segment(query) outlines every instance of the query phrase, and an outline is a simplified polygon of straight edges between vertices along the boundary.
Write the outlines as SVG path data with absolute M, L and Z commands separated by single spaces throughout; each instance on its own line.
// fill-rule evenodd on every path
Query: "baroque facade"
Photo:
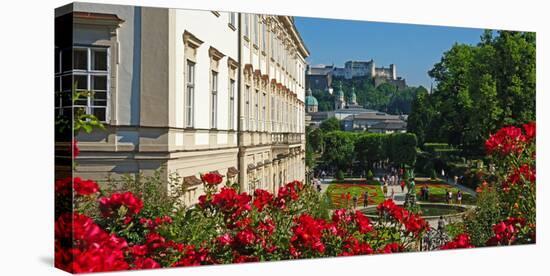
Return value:
M 283 184 L 294 179 L 304 180 L 305 166 L 305 104 L 305 80 L 306 58 L 309 53 L 295 27 L 292 17 L 284 16 L 249 14 L 240 14 L 240 23 L 242 27 L 241 50 L 242 81 L 239 89 L 243 92 L 240 102 L 240 125 L 239 138 L 240 182 L 242 191 L 252 191 L 255 187 L 274 191 Z
M 106 126 L 106 130 L 78 134 L 80 153 L 74 175 L 101 180 L 126 174 L 150 174 L 164 167 L 162 178 L 168 179 L 171 173 L 178 173 L 186 190 L 184 201 L 189 204 L 195 203 L 202 192 L 200 173 L 215 172 L 223 175 L 225 180 L 240 183 L 244 191 L 255 187 L 273 190 L 283 182 L 296 179 L 303 180 L 305 138 L 303 134 L 304 104 L 305 58 L 308 54 L 294 26 L 292 17 L 249 15 L 227 12 L 203 11 L 80 3 L 74 3 L 56 10 L 56 17 L 73 16 L 73 48 L 56 47 L 56 91 L 59 99 L 56 108 L 58 112 L 69 111 L 72 107 L 97 116 Z M 72 106 L 61 96 L 71 92 L 71 79 L 79 90 L 92 92 Z M 73 54 L 73 65 L 63 64 L 63 57 Z

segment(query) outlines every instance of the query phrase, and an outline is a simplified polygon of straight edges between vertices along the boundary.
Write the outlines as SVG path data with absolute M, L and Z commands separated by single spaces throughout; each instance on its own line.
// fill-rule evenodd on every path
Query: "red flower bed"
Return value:
M 190 214 L 196 214 L 204 219 L 201 223 L 212 225 L 212 238 L 192 244 L 176 240 L 177 236 L 170 236 L 171 229 L 178 229 L 173 219 L 181 219 L 167 215 L 149 218 L 143 214 L 144 202 L 132 192 L 120 192 L 98 198 L 88 196 L 93 193 L 103 193 L 92 181 L 72 180 L 79 184 L 75 186 L 75 195 L 86 204 L 96 204 L 100 215 L 94 218 L 80 213 L 64 213 L 56 219 L 56 266 L 74 273 L 185 266 L 226 263 L 252 262 L 261 260 L 334 256 L 347 256 L 363 254 L 399 252 L 409 250 L 408 244 L 418 239 L 426 224 L 421 218 L 386 200 L 379 208 L 391 214 L 392 226 L 372 221 L 360 212 L 354 212 L 344 209 L 335 210 L 329 220 L 314 216 L 306 207 L 308 197 L 316 194 L 310 186 L 306 187 L 300 182 L 295 181 L 281 187 L 276 196 L 264 190 L 255 190 L 253 194 L 239 193 L 231 188 L 223 187 L 218 191 L 201 196 L 197 208 L 189 210 Z M 401 234 L 390 238 L 377 234 L 389 230 Z M 55 190 L 60 194 L 65 194 L 67 185 L 65 180 Z M 208 178 L 202 178 L 206 185 L 210 185 Z

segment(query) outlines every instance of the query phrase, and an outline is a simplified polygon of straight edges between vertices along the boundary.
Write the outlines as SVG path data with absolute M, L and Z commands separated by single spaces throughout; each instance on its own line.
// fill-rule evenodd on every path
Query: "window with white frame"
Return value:
M 229 93 L 229 129 L 234 129 L 234 125 L 235 107 L 235 80 L 231 79 L 230 78 Z
M 273 133 L 275 130 L 275 102 L 274 97 L 272 94 L 270 103 L 271 111 L 271 130 Z
M 73 87 L 72 78 L 71 49 L 69 48 L 63 50 L 57 47 L 55 50 L 55 91 L 56 95 L 55 108 L 59 115 L 67 115 L 71 114 L 72 110 L 72 85 Z
M 109 48 L 97 46 L 74 46 L 71 54 L 71 49 L 58 50 L 58 64 L 56 74 L 56 92 L 58 92 L 58 101 L 56 101 L 56 108 L 62 112 L 71 112 L 71 107 L 81 110 L 86 114 L 90 114 L 95 116 L 101 121 L 105 123 L 108 119 L 109 82 Z M 72 96 L 73 87 L 79 96 L 77 99 L 72 100 Z M 71 59 L 70 54 L 74 63 L 70 64 Z
M 232 27 L 236 27 L 236 13 L 234 12 L 229 12 L 229 22 L 228 22 Z
M 266 52 L 267 37 L 266 36 L 266 25 L 263 23 L 261 23 L 262 37 L 262 42 L 261 47 L 262 51 Z
M 259 128 L 259 90 L 257 89 L 255 90 L 254 101 L 254 106 L 255 110 L 254 114 L 255 120 L 256 121 L 254 127 L 255 130 L 257 131 Z
M 250 36 L 250 14 L 244 14 L 244 35 L 249 38 Z
M 275 33 L 271 32 L 269 32 L 270 36 L 270 42 L 271 54 L 271 58 L 274 59 L 275 59 Z
M 262 131 L 266 131 L 267 127 L 266 126 L 266 113 L 267 97 L 266 93 L 263 93 L 262 100 Z
M 195 63 L 188 60 L 186 68 L 186 84 L 185 105 L 184 103 L 185 109 L 185 127 L 194 127 L 194 103 L 195 81 Z
M 217 106 L 218 86 L 218 74 L 216 71 L 212 71 L 211 74 L 211 128 L 217 128 Z
M 279 39 L 278 44 L 277 62 L 282 66 L 281 62 L 282 48 L 282 43 Z
M 254 16 L 254 18 L 252 23 L 253 25 L 253 40 L 255 45 L 258 46 L 259 44 L 259 35 L 258 31 L 259 17 L 256 13 Z
M 248 86 L 245 86 L 245 99 L 244 97 L 245 103 L 245 109 L 244 107 L 245 115 L 245 128 L 249 130 L 250 130 L 251 123 L 250 114 L 250 86 L 246 85 Z

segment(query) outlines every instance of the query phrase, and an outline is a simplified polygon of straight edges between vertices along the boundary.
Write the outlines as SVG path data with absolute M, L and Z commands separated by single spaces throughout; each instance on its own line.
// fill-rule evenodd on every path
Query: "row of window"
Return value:
M 245 37 L 251 40 L 253 44 L 257 47 L 265 54 L 270 53 L 270 57 L 284 68 L 290 75 L 295 77 L 299 85 L 303 87 L 305 84 L 305 79 L 304 77 L 305 69 L 296 58 L 288 53 L 283 43 L 274 32 L 269 31 L 265 22 L 261 22 L 261 15 L 255 14 L 243 14 L 244 18 L 243 23 L 243 32 Z M 269 45 L 270 51 L 267 50 Z
M 271 97 L 270 102 L 268 102 L 268 98 L 265 92 L 261 92 L 257 89 L 254 89 L 254 93 L 251 92 L 252 88 L 246 84 L 244 94 L 244 105 L 245 129 L 252 131 L 265 131 L 269 130 L 272 132 L 293 131 L 291 132 L 303 131 L 303 127 L 302 124 L 297 123 L 303 116 L 303 108 L 289 103 L 273 95 Z M 267 107 L 269 104 L 271 108 L 271 113 L 270 117 L 271 125 L 267 125 Z
M 191 61 L 187 60 L 186 76 L 186 89 L 184 109 L 185 117 L 185 127 L 194 127 L 195 85 L 195 63 Z M 212 70 L 210 77 L 210 128 L 218 128 L 218 72 Z M 228 88 L 229 96 L 228 129 L 235 129 L 235 103 L 236 83 L 234 79 L 230 79 Z

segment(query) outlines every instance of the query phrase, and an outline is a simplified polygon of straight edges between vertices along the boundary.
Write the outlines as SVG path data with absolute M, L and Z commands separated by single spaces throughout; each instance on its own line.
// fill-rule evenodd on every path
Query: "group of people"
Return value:
M 446 200 L 447 204 L 452 204 L 453 202 L 453 194 L 451 190 L 447 189 L 446 192 Z M 457 190 L 459 191 L 456 194 L 456 203 L 460 205 L 462 202 L 463 194 L 461 190 Z
M 429 199 L 429 188 L 426 186 L 422 186 L 420 190 L 420 199 L 424 201 L 428 201 Z
M 388 186 L 395 186 L 399 185 L 401 188 L 401 192 L 404 192 L 406 184 L 404 179 L 403 178 L 404 172 L 403 168 L 391 167 L 390 168 L 389 166 L 388 173 L 382 176 L 381 181 L 383 193 L 386 198 L 388 195 Z M 388 197 L 393 198 L 395 191 L 394 189 L 391 189 L 391 193 Z
M 359 199 L 360 199 L 357 194 L 353 194 L 352 196 L 350 192 L 345 193 L 347 194 L 342 194 L 341 196 L 344 202 L 346 207 L 351 205 L 350 204 L 351 202 L 353 208 L 357 210 Z M 368 191 L 365 191 L 362 195 L 362 200 L 364 209 L 365 208 L 367 208 L 369 203 L 368 200 L 369 200 L 369 196 Z

